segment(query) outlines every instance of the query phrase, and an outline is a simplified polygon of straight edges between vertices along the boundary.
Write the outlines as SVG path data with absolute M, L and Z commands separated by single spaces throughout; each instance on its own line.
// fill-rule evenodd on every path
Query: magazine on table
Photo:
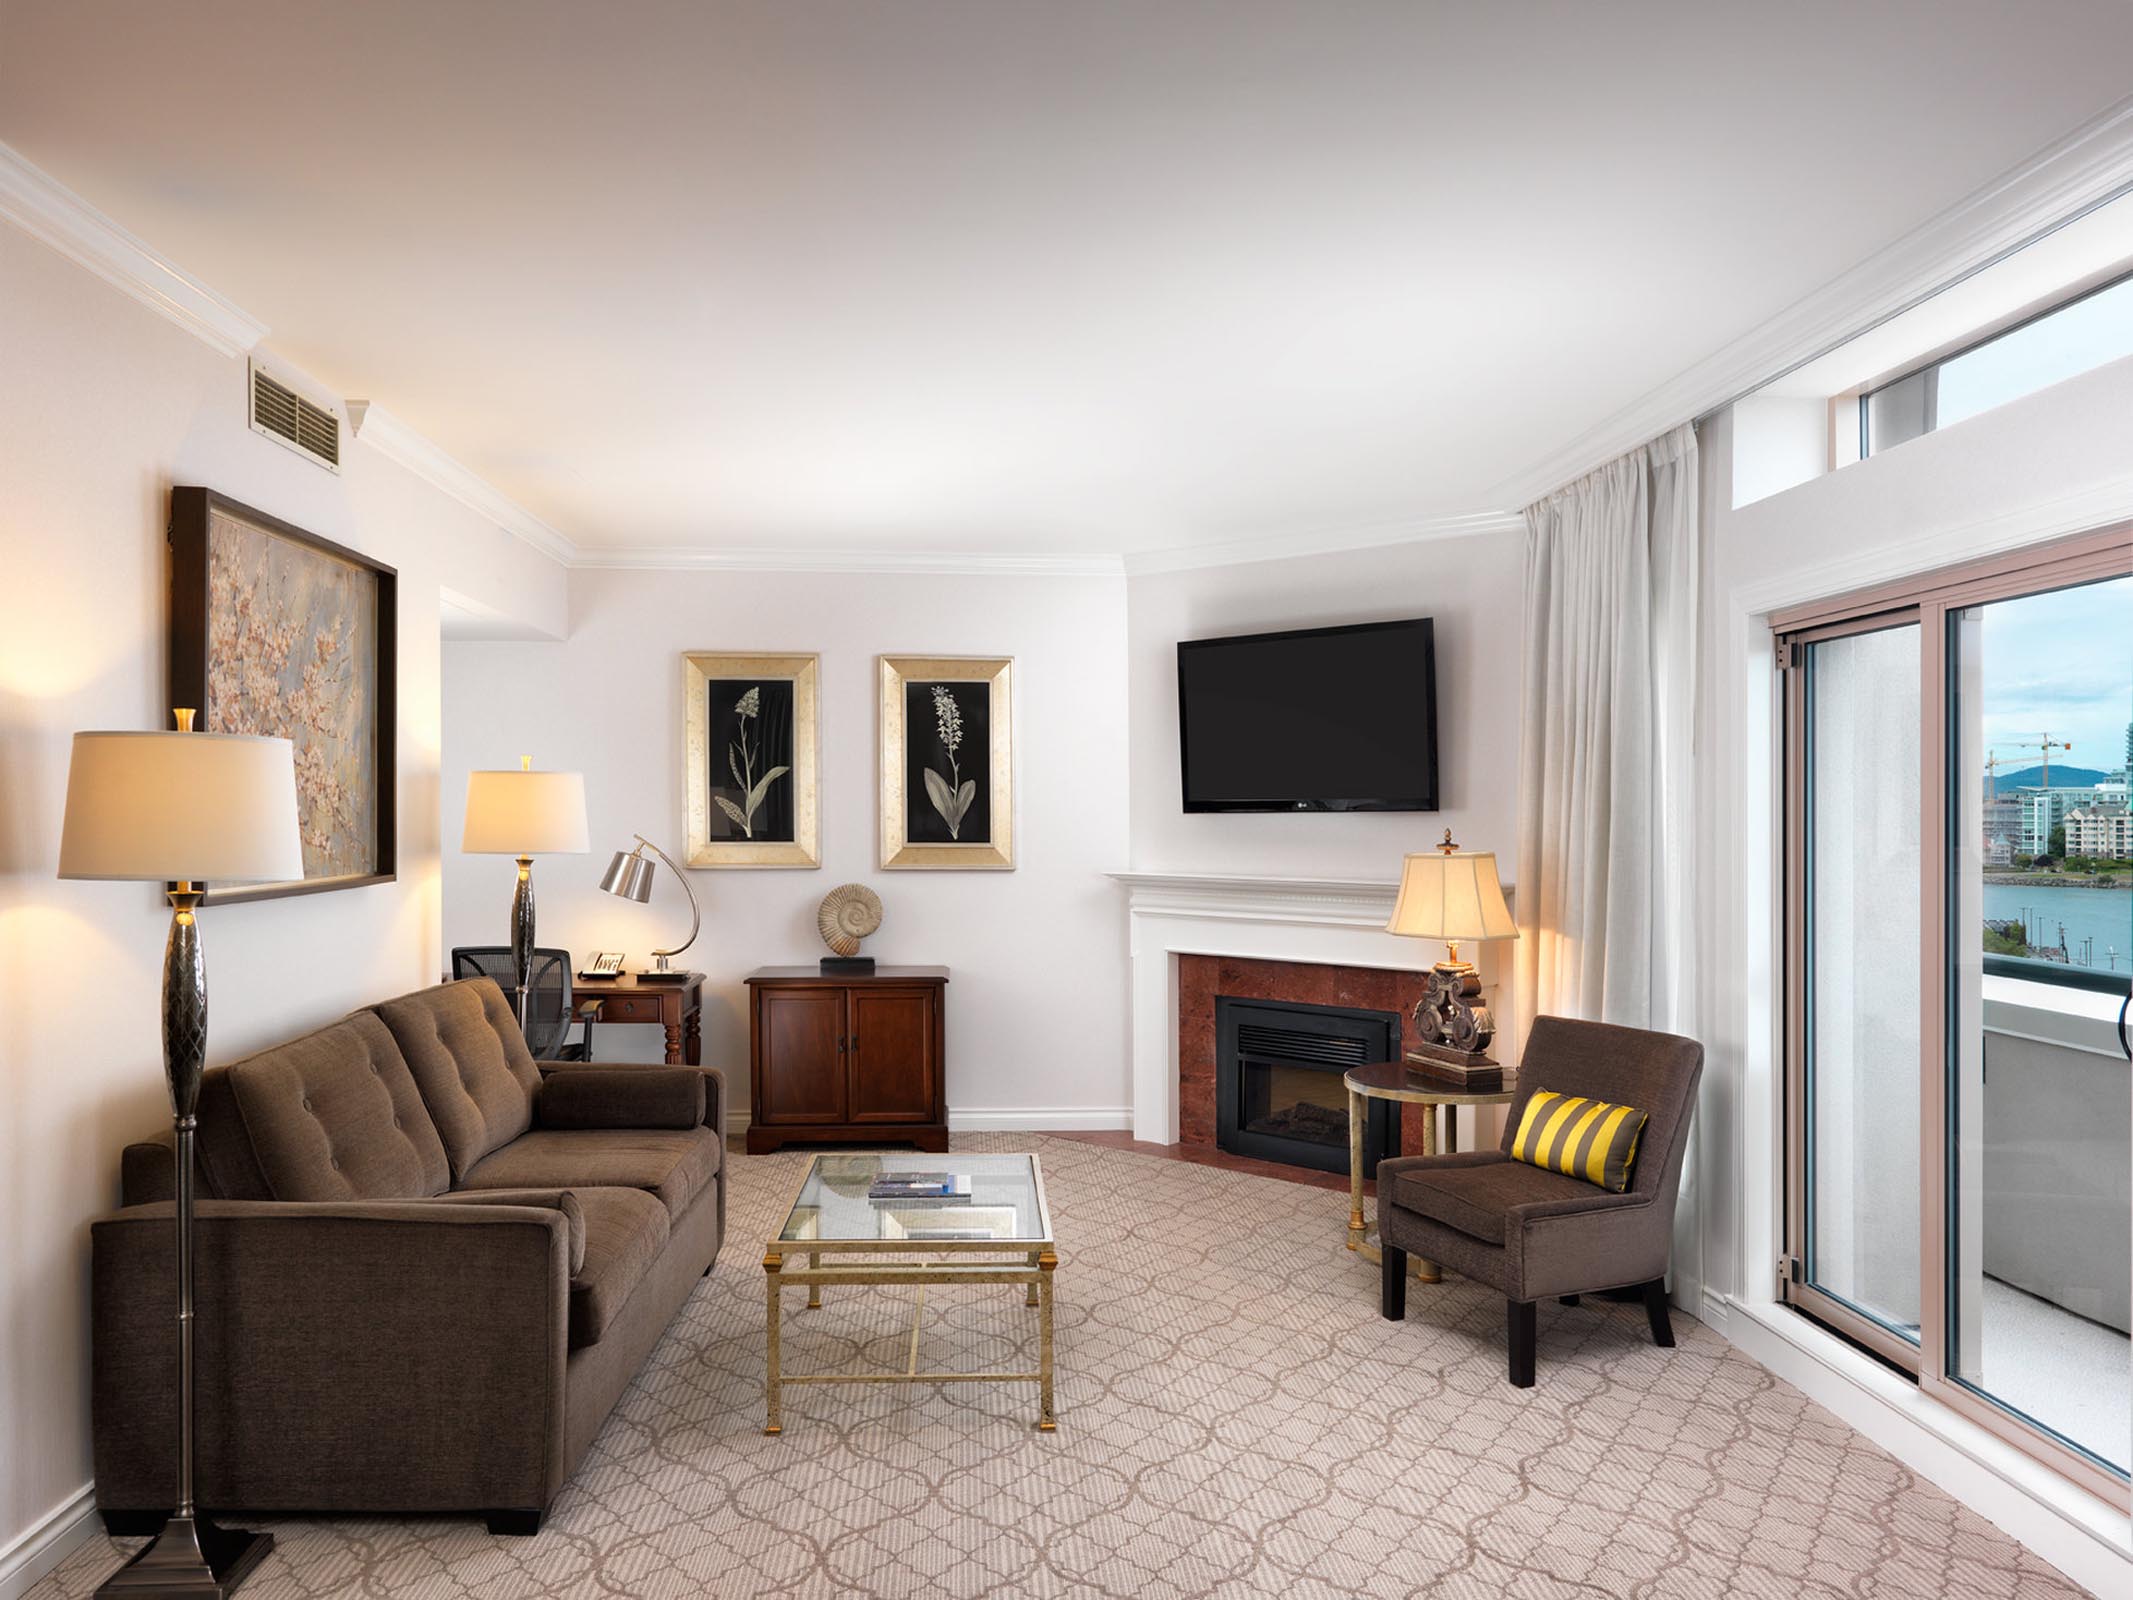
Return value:
M 870 1186 L 869 1199 L 877 1201 L 968 1201 L 972 1195 L 972 1181 L 969 1175 L 940 1172 L 910 1172 L 906 1173 L 884 1173 L 875 1177 Z

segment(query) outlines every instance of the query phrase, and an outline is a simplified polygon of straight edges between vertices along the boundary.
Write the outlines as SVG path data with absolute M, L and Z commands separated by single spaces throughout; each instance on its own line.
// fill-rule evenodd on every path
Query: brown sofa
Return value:
M 724 1079 L 713 1069 L 535 1064 L 498 986 L 479 978 L 406 995 L 206 1075 L 200 1104 L 197 1290 L 197 1477 L 199 1502 L 220 1512 L 484 1513 L 494 1531 L 532 1533 L 619 1397 L 718 1252 L 725 1218 Z M 97 1502 L 113 1532 L 153 1531 L 173 1501 L 176 1416 L 171 1147 L 148 1143 L 124 1152 L 124 1210 L 93 1224 L 93 1418 Z
M 1390 1320 L 1404 1319 L 1407 1257 L 1411 1253 L 1496 1288 L 1507 1300 L 1510 1384 L 1534 1385 L 1538 1300 L 1553 1296 L 1574 1304 L 1579 1294 L 1618 1291 L 1643 1303 L 1657 1344 L 1673 1346 L 1665 1289 L 1675 1208 L 1704 1051 L 1696 1041 L 1664 1033 L 1547 1016 L 1536 1018 L 1520 1061 L 1517 1088 L 1499 1149 L 1383 1160 L 1376 1172 L 1382 1267 L 1381 1313 Z M 1591 1183 L 1511 1159 L 1510 1148 L 1528 1099 L 1541 1089 L 1635 1106 L 1648 1112 L 1624 1193 L 1615 1194 Z

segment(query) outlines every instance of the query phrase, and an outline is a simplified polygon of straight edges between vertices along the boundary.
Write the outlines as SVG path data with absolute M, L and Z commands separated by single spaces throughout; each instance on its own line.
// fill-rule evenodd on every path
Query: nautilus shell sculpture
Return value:
M 879 929 L 883 914 L 882 903 L 875 892 L 861 884 L 846 884 L 833 889 L 822 899 L 818 912 L 818 929 L 826 945 L 835 956 L 848 958 L 857 954 L 863 939 Z

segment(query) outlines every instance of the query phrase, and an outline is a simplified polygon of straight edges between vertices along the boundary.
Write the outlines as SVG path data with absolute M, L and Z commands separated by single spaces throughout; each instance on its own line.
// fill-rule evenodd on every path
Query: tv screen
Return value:
M 1438 804 L 1433 632 L 1431 619 L 1422 619 L 1189 641 L 1178 644 L 1181 763 L 1185 812 L 1435 810 Z

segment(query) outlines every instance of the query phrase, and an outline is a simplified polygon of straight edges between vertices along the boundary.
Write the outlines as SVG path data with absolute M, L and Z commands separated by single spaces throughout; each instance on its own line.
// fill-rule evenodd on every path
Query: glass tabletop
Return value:
M 816 1156 L 779 1234 L 780 1242 L 908 1243 L 1037 1243 L 1051 1238 L 1036 1157 L 1028 1154 L 839 1153 Z M 878 1177 L 936 1174 L 965 1181 L 952 1199 L 909 1196 L 872 1200 L 869 1193 Z

